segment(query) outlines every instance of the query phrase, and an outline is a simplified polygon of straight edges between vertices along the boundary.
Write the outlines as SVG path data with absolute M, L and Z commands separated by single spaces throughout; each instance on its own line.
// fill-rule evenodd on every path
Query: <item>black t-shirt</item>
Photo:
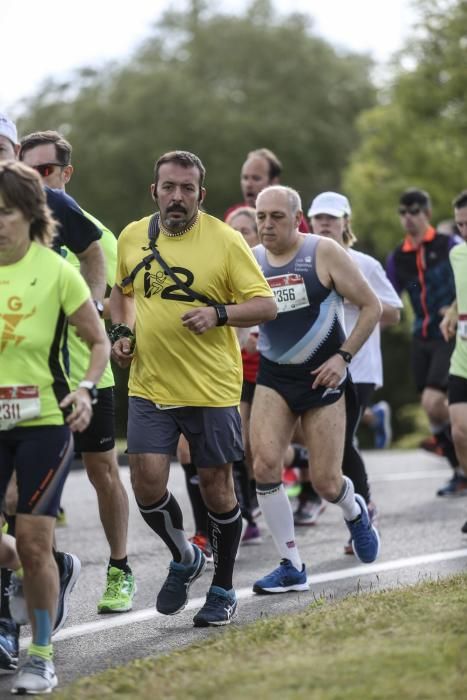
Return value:
M 74 199 L 61 190 L 45 187 L 47 203 L 52 212 L 53 216 L 59 224 L 53 243 L 53 247 L 56 252 L 60 252 L 61 246 L 67 246 L 74 254 L 79 254 L 86 250 L 92 242 L 99 240 L 102 235 L 101 231 L 83 212 Z

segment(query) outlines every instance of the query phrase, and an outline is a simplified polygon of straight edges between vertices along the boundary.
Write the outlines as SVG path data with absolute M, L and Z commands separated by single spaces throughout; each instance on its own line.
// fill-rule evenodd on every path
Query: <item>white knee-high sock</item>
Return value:
M 293 565 L 298 571 L 302 571 L 302 561 L 295 540 L 295 534 L 292 508 L 282 483 L 262 484 L 256 483 L 259 504 L 280 556 L 291 561 Z
M 347 476 L 343 476 L 344 482 L 339 498 L 332 502 L 341 507 L 345 520 L 350 521 L 355 520 L 361 513 L 361 508 L 355 498 L 355 494 L 353 482 Z

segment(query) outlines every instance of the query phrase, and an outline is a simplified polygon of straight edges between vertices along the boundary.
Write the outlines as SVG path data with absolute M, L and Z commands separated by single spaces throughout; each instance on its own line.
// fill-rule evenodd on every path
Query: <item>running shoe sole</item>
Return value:
M 292 584 L 294 585 L 284 587 L 266 588 L 261 587 L 254 583 L 253 592 L 260 595 L 277 594 L 295 591 L 301 592 L 302 591 L 309 591 L 309 586 L 308 582 L 298 584 Z
M 237 607 L 233 613 L 232 613 L 228 619 L 220 621 L 209 621 L 211 622 L 204 621 L 200 621 L 194 622 L 194 627 L 202 628 L 211 627 L 225 626 L 231 623 L 237 616 L 238 612 Z

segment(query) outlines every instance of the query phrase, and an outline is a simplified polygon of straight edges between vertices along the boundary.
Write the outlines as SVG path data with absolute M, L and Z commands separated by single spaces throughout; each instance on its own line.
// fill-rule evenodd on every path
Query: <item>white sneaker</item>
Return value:
M 319 517 L 324 511 L 326 507 L 326 503 L 321 500 L 321 498 L 316 499 L 311 499 L 300 503 L 297 509 L 294 513 L 294 524 L 297 526 L 311 526 L 315 525 Z
M 57 685 L 58 681 L 56 676 L 53 662 L 34 655 L 28 655 L 26 660 L 18 672 L 14 680 L 13 685 L 11 690 L 12 694 L 35 694 L 50 693 Z

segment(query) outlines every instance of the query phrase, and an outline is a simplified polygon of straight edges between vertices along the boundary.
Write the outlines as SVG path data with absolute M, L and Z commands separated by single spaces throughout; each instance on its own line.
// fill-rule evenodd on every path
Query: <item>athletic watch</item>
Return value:
M 77 387 L 87 389 L 90 395 L 91 401 L 91 405 L 97 404 L 98 400 L 98 390 L 96 386 L 92 381 L 88 380 L 82 380 Z
M 103 318 L 104 311 L 104 307 L 103 303 L 98 300 L 95 300 L 94 298 L 93 302 L 98 313 L 101 319 L 102 318 Z
M 228 320 L 227 310 L 226 309 L 225 305 L 215 305 L 214 308 L 216 312 L 217 316 L 217 321 L 216 325 L 218 326 L 222 326 L 226 324 Z
M 353 357 L 351 353 L 342 349 L 338 349 L 335 354 L 339 354 L 344 360 L 347 364 L 351 363 Z

